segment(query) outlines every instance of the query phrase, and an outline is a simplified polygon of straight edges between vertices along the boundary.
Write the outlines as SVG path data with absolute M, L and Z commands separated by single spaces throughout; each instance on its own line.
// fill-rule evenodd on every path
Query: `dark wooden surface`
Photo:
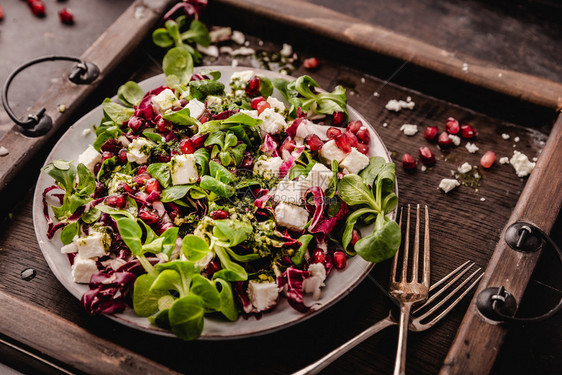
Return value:
M 393 84 L 407 78 L 408 71 L 401 71 L 387 83 L 388 76 L 363 62 L 343 57 L 329 42 L 315 36 L 315 48 L 310 49 L 302 35 L 289 29 L 280 29 L 273 23 L 259 30 L 225 12 L 218 6 L 209 9 L 208 20 L 253 32 L 256 37 L 251 39 L 251 46 L 257 48 L 259 40 L 266 41 L 263 48 L 279 50 L 281 40 L 292 39 L 300 56 L 307 57 L 312 53 L 321 58 L 322 67 L 313 73 L 300 68 L 294 75 L 309 73 L 326 89 L 343 82 L 349 89 L 349 103 L 366 116 L 398 159 L 405 151 L 414 154 L 419 146 L 427 144 L 421 134 L 408 138 L 398 131 L 403 122 L 424 125 L 435 124 L 443 128 L 445 119 L 450 115 L 479 129 L 479 154 L 469 154 L 463 146 L 443 155 L 431 144 L 439 159 L 435 168 L 429 171 L 408 174 L 398 169 L 401 203 L 425 203 L 431 207 L 432 233 L 432 281 L 436 280 L 466 259 L 473 259 L 481 268 L 487 265 L 503 227 L 507 222 L 526 181 L 517 177 L 510 166 L 496 164 L 489 170 L 481 170 L 483 178 L 478 190 L 464 186 L 446 195 L 437 189 L 438 182 L 464 161 L 476 165 L 484 150 L 493 149 L 499 157 L 510 155 L 515 148 L 532 157 L 538 154 L 547 135 L 536 130 L 550 131 L 555 114 L 542 111 L 531 129 L 506 120 L 512 108 L 502 110 L 507 116 L 492 117 L 472 110 L 486 107 L 475 98 L 471 110 L 430 96 L 435 89 L 413 91 Z M 37 245 L 31 218 L 32 185 L 48 146 L 16 181 L 18 188 L 10 191 L 10 201 L 19 203 L 11 207 L 0 230 L 0 291 L 58 316 L 95 335 L 184 373 L 203 373 L 282 374 L 294 371 L 339 345 L 385 315 L 389 307 L 385 298 L 369 277 L 341 302 L 303 324 L 265 336 L 235 341 L 186 343 L 141 333 L 119 325 L 103 317 L 90 317 L 82 311 L 78 303 L 58 282 L 48 268 Z M 506 347 L 500 352 L 494 373 L 501 373 L 556 373 L 560 367 L 560 318 L 556 317 L 533 328 L 529 326 L 514 330 L 507 336 Z M 414 374 L 434 374 L 439 370 L 468 305 L 468 299 L 444 321 L 428 332 L 409 335 L 408 372 Z M 366 374 L 389 373 L 392 369 L 396 344 L 396 330 L 391 328 L 364 343 L 326 369 L 325 374 L 357 373 Z M 131 64 L 132 69 L 106 88 L 100 97 L 113 95 L 120 83 L 130 78 L 141 79 L 158 72 L 161 53 L 146 43 Z M 547 297 L 550 290 L 554 300 L 561 289 L 548 275 L 555 275 L 559 267 L 547 257 L 531 283 L 532 289 Z M 389 99 L 404 99 L 408 96 L 416 103 L 415 109 L 394 113 L 383 109 Z M 388 283 L 388 263 L 376 266 L 371 276 L 383 285 Z M 38 275 L 30 281 L 21 280 L 20 273 L 26 268 L 34 268 Z M 532 313 L 547 308 L 546 301 L 533 299 L 534 307 L 523 306 Z M 13 355 L 11 365 L 30 372 L 25 363 Z M 447 88 L 451 82 L 442 77 L 433 84 Z M 56 339 L 57 332 L 66 333 L 65 325 L 49 330 Z M 224 56 L 218 61 L 206 62 L 230 64 L 230 58 Z M 501 139 L 501 133 L 511 134 L 511 140 Z M 517 144 L 512 140 L 515 136 L 522 138 Z M 239 58 L 241 65 L 251 62 Z M 523 349 L 531 342 L 533 348 Z

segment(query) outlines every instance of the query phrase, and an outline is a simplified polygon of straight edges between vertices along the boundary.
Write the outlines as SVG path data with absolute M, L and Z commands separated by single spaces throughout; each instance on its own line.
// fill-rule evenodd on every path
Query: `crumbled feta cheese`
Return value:
M 195 158 L 193 154 L 185 154 L 181 155 L 177 155 L 173 157 L 170 162 L 170 166 L 172 182 L 173 185 L 178 185 L 192 183 L 196 182 L 199 176 L 196 165 Z
M 111 243 L 111 238 L 107 233 L 97 232 L 99 231 L 90 230 L 90 234 L 88 236 L 77 238 L 74 241 L 75 245 L 78 250 L 79 255 L 83 258 L 89 258 L 100 257 L 104 256 Z
M 274 306 L 277 302 L 279 293 L 279 288 L 275 282 L 262 282 L 251 280 L 248 285 L 247 293 L 253 306 L 258 312 L 267 310 Z
M 82 163 L 93 173 L 95 165 L 102 162 L 102 155 L 90 144 L 87 149 L 79 155 L 78 160 L 78 164 Z
M 484 202 L 486 200 L 483 196 L 481 199 L 480 197 L 480 201 Z
M 138 137 L 131 142 L 127 149 L 127 160 L 130 162 L 134 162 L 138 164 L 143 164 L 147 163 L 150 154 L 150 150 L 152 147 L 152 143 L 148 140 L 142 137 Z
M 278 113 L 272 108 L 267 108 L 258 115 L 262 122 L 259 126 L 262 131 L 269 134 L 278 134 L 284 130 L 288 127 L 286 122 L 284 116 Z
M 365 155 L 360 152 L 353 146 L 350 153 L 339 165 L 342 169 L 345 174 L 357 174 L 366 167 L 369 163 L 369 158 Z
M 211 45 L 207 47 L 197 44 L 196 47 L 197 50 L 202 53 L 208 56 L 215 57 L 219 57 L 219 50 L 217 46 L 215 45 Z
M 384 122 L 382 126 L 386 128 L 387 126 L 388 128 L 389 124 L 385 122 L 385 124 Z
M 276 187 L 273 194 L 273 200 L 276 202 L 283 202 L 290 203 L 295 205 L 299 205 L 303 204 L 304 196 L 305 192 L 310 186 L 307 180 L 300 181 L 282 180 Z
M 277 112 L 282 113 L 286 110 L 284 103 L 272 96 L 271 96 L 266 99 L 266 100 L 270 105 L 272 109 L 273 109 Z
M 9 150 L 6 147 L 2 146 L 0 148 L 0 156 L 5 156 L 9 154 Z
M 468 142 L 465 146 L 469 153 L 476 153 L 479 149 L 475 144 Z
M 374 91 L 373 96 L 378 97 L 381 95 L 377 92 L 375 92 Z
M 457 146 L 459 146 L 461 142 L 461 138 L 458 136 L 451 134 L 450 135 L 449 133 L 448 138 L 452 140 L 453 143 Z
M 58 106 L 57 109 L 60 113 L 64 113 L 66 110 L 66 105 L 62 104 Z
M 457 168 L 460 173 L 467 173 L 471 171 L 472 169 L 472 167 L 467 161 Z
M 231 64 L 232 67 L 236 67 L 240 64 L 239 63 L 237 59 L 232 59 Z
M 83 258 L 82 256 L 78 255 L 74 257 L 72 268 L 72 278 L 75 283 L 82 283 L 86 284 L 89 283 L 91 276 L 98 271 L 96 263 L 96 260 L 89 258 Z
M 330 140 L 323 145 L 319 152 L 320 156 L 329 164 L 335 159 L 339 164 L 348 154 L 338 148 L 334 140 Z
M 66 254 L 70 253 L 74 253 L 78 252 L 78 249 L 75 242 L 71 242 L 70 244 L 65 245 L 61 247 L 61 253 Z
M 318 186 L 324 191 L 329 187 L 331 182 L 333 178 L 333 172 L 327 167 L 320 163 L 316 163 L 309 172 L 306 179 L 310 186 Z
M 385 106 L 386 110 L 398 112 L 403 109 L 408 109 L 412 110 L 415 106 L 415 102 L 411 101 L 404 101 L 402 100 L 390 99 Z
M 425 172 L 427 169 L 428 168 L 424 165 L 422 165 L 420 169 L 421 169 L 422 172 Z
M 125 174 L 117 172 L 115 173 L 114 173 L 111 179 L 108 183 L 108 195 L 112 195 L 121 191 L 123 187 L 123 185 L 128 184 L 132 184 L 134 180 L 132 176 Z
M 400 129 L 404 134 L 408 136 L 412 136 L 416 134 L 418 132 L 418 128 L 417 125 L 413 124 L 403 124 Z
M 275 215 L 278 225 L 297 231 L 303 231 L 308 221 L 308 211 L 304 208 L 282 202 L 276 206 L 275 211 Z
M 171 89 L 165 89 L 157 95 L 152 98 L 152 102 L 154 110 L 159 113 L 162 114 L 171 109 L 172 107 L 181 105 L 179 101 Z
M 514 140 L 514 142 L 519 142 L 520 140 L 520 138 L 519 137 L 515 137 Z
M 311 276 L 303 281 L 303 291 L 306 293 L 313 293 L 312 300 L 319 300 L 321 293 L 320 288 L 325 286 L 324 282 L 326 278 L 326 269 L 322 263 L 313 263 L 309 265 L 308 270 Z
M 524 177 L 530 174 L 535 167 L 536 163 L 529 161 L 527 156 L 518 151 L 514 151 L 514 153 L 509 162 L 515 170 L 518 177 Z
M 87 128 L 83 130 L 82 133 L 83 136 L 89 136 L 87 135 L 91 134 L 91 129 L 89 128 Z
M 217 105 L 217 106 L 222 104 L 222 98 L 215 96 L 210 95 L 206 97 L 206 104 L 208 107 Z
M 262 175 L 265 179 L 270 179 L 278 176 L 280 167 L 283 163 L 283 159 L 280 157 L 267 157 L 263 155 L 257 159 L 254 165 L 253 171 L 255 174 Z
M 462 68 L 463 72 L 466 72 L 464 73 L 468 72 L 468 65 L 467 63 L 463 63 L 463 67 Z
M 439 189 L 440 187 L 446 194 L 455 188 L 461 184 L 455 179 L 442 179 L 439 185 Z
M 293 54 L 293 50 L 292 46 L 286 43 L 284 43 L 280 52 L 281 55 L 287 57 L 291 56 Z
M 499 159 L 499 163 L 502 164 L 509 164 L 509 158 L 507 157 L 502 157 Z
M 366 81 L 364 77 L 361 77 L 360 81 L 361 83 L 365 83 Z
M 205 104 L 194 98 L 190 100 L 186 106 L 186 108 L 188 108 L 190 112 L 190 117 L 197 119 L 202 115 L 205 109 Z
M 504 140 L 506 140 L 510 139 L 510 135 L 506 133 L 502 133 L 501 136 Z
M 249 80 L 251 80 L 254 75 L 255 75 L 253 70 L 243 70 L 245 71 L 234 72 L 231 77 L 230 80 L 230 85 L 233 89 L 237 90 L 238 89 L 245 89 L 246 86 Z M 221 51 L 222 53 L 222 49 L 221 47 Z
M 246 40 L 245 36 L 242 32 L 238 31 L 234 30 L 236 31 L 232 31 L 231 40 L 240 45 L 244 44 L 245 40 Z
M 255 50 L 253 48 L 245 47 L 240 47 L 240 48 L 232 50 L 231 53 L 234 56 L 246 56 L 255 54 Z

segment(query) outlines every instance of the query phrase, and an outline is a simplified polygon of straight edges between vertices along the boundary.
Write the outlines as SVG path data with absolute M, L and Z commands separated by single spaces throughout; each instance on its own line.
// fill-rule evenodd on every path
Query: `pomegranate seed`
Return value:
M 271 108 L 270 104 L 266 101 L 261 101 L 261 102 L 257 104 L 257 107 L 258 115 L 262 113 L 265 109 Z
M 331 127 L 327 129 L 326 135 L 328 139 L 334 139 L 341 134 L 341 130 L 339 128 L 333 127 Z
M 316 249 L 313 254 L 313 263 L 322 263 L 325 261 L 326 257 L 326 255 L 323 250 L 319 249 Z
M 72 11 L 70 9 L 66 8 L 62 8 L 59 12 L 59 17 L 61 22 L 64 24 L 70 25 L 74 23 L 74 15 Z
M 357 242 L 360 238 L 361 240 L 361 235 L 359 231 L 357 229 L 353 229 L 352 233 L 352 237 L 350 243 L 350 244 L 354 246 Z
M 326 274 L 329 274 L 334 265 L 332 256 L 329 255 L 331 254 L 326 254 L 325 257 L 323 264 L 326 271 Z
M 134 182 L 138 184 L 145 184 L 147 180 L 148 180 L 152 177 L 147 173 L 142 173 L 134 177 Z
M 188 138 L 185 138 L 181 140 L 179 144 L 181 150 L 183 154 L 192 154 L 196 151 L 195 150 L 192 140 Z
M 321 149 L 324 143 L 322 141 L 316 134 L 311 134 L 307 135 L 304 141 L 307 148 L 314 152 L 315 152 Z
M 210 217 L 214 220 L 223 220 L 229 218 L 230 215 L 229 212 L 228 212 L 224 210 L 215 210 L 210 213 Z
M 2 7 L 0 4 L 0 20 L 1 22 L 4 18 L 4 12 Z
M 156 130 L 160 132 L 161 133 L 165 133 L 169 131 L 171 129 L 172 125 L 169 121 L 163 119 L 159 119 L 155 126 Z
M 430 147 L 423 146 L 419 148 L 419 154 L 423 163 L 424 164 L 428 166 L 435 164 L 435 157 L 433 153 L 429 148 Z
M 102 158 L 104 161 L 114 156 L 114 153 L 109 151 L 103 151 L 102 156 Z
M 128 121 L 127 126 L 134 132 L 138 131 L 144 124 L 144 122 L 142 118 L 136 116 L 132 116 Z
M 342 251 L 335 251 L 333 254 L 334 268 L 341 270 L 345 268 L 347 264 L 347 258 L 346 254 Z
M 460 130 L 459 122 L 454 118 L 453 117 L 449 117 L 446 122 L 446 129 L 449 134 L 458 134 Z
M 180 105 L 181 107 L 185 107 L 188 103 L 188 100 L 184 98 L 180 99 Z
M 438 140 L 438 144 L 443 148 L 447 148 L 451 146 L 452 145 L 452 141 L 449 137 L 449 133 L 445 132 L 443 132 L 439 135 Z
M 204 145 L 204 143 L 208 136 L 208 134 L 200 134 L 192 137 L 191 140 L 193 144 L 194 149 L 196 150 L 202 148 Z
M 120 164 L 126 164 L 128 160 L 127 155 L 127 150 L 125 149 L 120 149 L 118 152 L 118 159 Z
M 366 127 L 362 127 L 357 131 L 356 135 L 359 140 L 363 143 L 365 144 L 369 144 L 370 142 L 370 133 L 368 128 Z
M 319 61 L 316 57 L 310 57 L 312 58 L 308 58 L 303 61 L 303 66 L 307 69 L 316 69 L 319 65 L 320 62 Z
M 463 124 L 460 128 L 460 134 L 462 138 L 467 139 L 471 139 L 477 136 L 477 132 L 476 131 L 472 126 L 467 124 Z
M 240 162 L 240 167 L 241 169 L 252 170 L 254 165 L 254 158 L 251 154 L 250 152 L 247 152 L 242 160 L 241 164 Z
M 494 164 L 496 157 L 496 153 L 492 151 L 487 151 L 482 157 L 480 161 L 480 164 L 485 168 L 489 168 Z
M 161 189 L 159 181 L 155 178 L 151 178 L 146 181 L 146 185 L 145 192 L 149 194 L 153 192 L 161 192 Z
M 351 132 L 355 134 L 364 126 L 360 120 L 355 120 L 350 122 L 349 123 L 347 126 L 347 131 Z
M 250 103 L 251 108 L 255 110 L 257 110 L 257 107 L 259 103 L 266 100 L 263 96 L 260 96 L 253 98 Z
M 111 196 L 108 196 L 105 200 L 105 204 L 111 207 L 120 208 L 124 208 L 126 204 L 126 197 L 123 195 L 115 195 Z
M 430 126 L 426 128 L 424 132 L 424 137 L 429 141 L 434 141 L 437 136 L 438 132 L 438 128 L 435 126 Z
M 156 212 L 149 210 L 146 208 L 142 208 L 139 210 L 138 217 L 143 221 L 148 224 L 153 224 L 157 222 L 158 222 L 159 218 L 158 214 Z
M 339 126 L 339 125 L 343 125 L 345 121 L 345 114 L 342 112 L 334 112 L 332 115 L 332 125 Z
M 147 169 L 147 166 L 146 165 L 142 165 L 137 168 L 136 174 L 139 175 L 145 173 Z
M 344 152 L 347 153 L 351 152 L 351 148 L 350 141 L 346 133 L 337 136 L 335 139 L 336 144 L 339 149 Z
M 29 2 L 29 4 L 31 11 L 35 16 L 40 17 L 44 17 L 46 13 L 45 6 L 40 0 L 36 0 L 36 1 Z
M 296 147 L 296 144 L 294 140 L 289 137 L 287 137 L 283 143 L 280 148 L 281 153 L 283 151 L 281 150 L 286 150 L 290 153 L 293 152 Z
M 358 143 L 356 147 L 358 151 L 365 155 L 367 155 L 369 152 L 369 146 L 361 143 Z
M 409 154 L 407 153 L 403 155 L 402 160 L 402 165 L 405 170 L 411 170 L 415 169 L 417 164 L 415 159 Z
M 358 143 L 358 140 L 356 135 L 351 132 L 347 131 L 344 133 L 348 139 L 349 143 L 351 147 L 356 147 Z
M 246 94 L 253 97 L 258 95 L 260 90 L 261 82 L 260 78 L 258 76 L 254 76 L 247 84 L 245 90 Z

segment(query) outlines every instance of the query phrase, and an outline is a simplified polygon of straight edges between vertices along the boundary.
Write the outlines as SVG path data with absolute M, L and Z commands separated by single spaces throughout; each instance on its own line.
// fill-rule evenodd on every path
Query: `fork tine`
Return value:
M 393 258 L 392 272 L 391 275 L 392 282 L 395 282 L 396 280 L 397 265 L 399 253 L 399 249 L 398 249 Z M 400 210 L 399 222 L 398 224 L 401 229 L 402 227 L 403 207 L 401 207 Z
M 409 203 L 408 205 L 406 227 L 405 241 L 403 249 L 403 258 L 402 275 L 401 280 L 406 283 L 407 279 L 408 260 L 409 254 L 409 244 L 410 222 L 410 211 L 411 207 Z
M 430 247 L 429 224 L 429 218 L 428 207 L 429 206 L 425 205 L 425 221 L 424 244 L 423 267 L 423 284 L 429 288 L 430 282 Z M 419 216 L 419 205 L 418 207 L 418 218 Z
M 431 314 L 436 310 L 442 306 L 451 298 L 475 276 L 481 271 L 480 267 L 465 280 L 459 285 L 445 298 L 438 303 L 425 313 L 420 316 L 415 318 L 421 321 Z M 425 324 L 428 328 L 432 326 L 451 310 L 457 303 L 461 301 L 468 292 L 478 284 L 484 273 L 480 274 L 468 288 L 443 311 L 429 322 Z
M 472 264 L 467 268 L 469 269 L 475 263 L 469 260 L 464 263 L 451 272 L 442 279 L 437 282 L 430 287 L 429 291 L 431 292 L 445 282 L 451 277 L 454 275 L 469 264 Z
M 410 279 L 414 282 L 418 282 L 419 258 L 419 238 L 420 216 L 420 206 L 421 205 L 417 204 L 416 211 L 416 223 L 414 240 L 413 255 L 412 279 Z

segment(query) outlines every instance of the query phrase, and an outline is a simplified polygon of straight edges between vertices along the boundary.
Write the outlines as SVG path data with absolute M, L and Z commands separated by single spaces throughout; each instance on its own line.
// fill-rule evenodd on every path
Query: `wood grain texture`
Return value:
M 360 48 L 365 49 L 406 61 L 417 66 L 441 73 L 454 78 L 532 103 L 547 107 L 554 110 L 562 108 L 562 84 L 533 76 L 495 67 L 484 61 L 460 54 L 456 54 L 446 50 L 375 25 L 369 24 L 326 8 L 300 0 L 273 0 L 265 3 L 259 0 L 217 0 L 218 3 L 231 5 L 255 14 L 259 17 L 265 17 L 283 22 L 289 26 L 302 29 Z
M 37 113 L 39 109 L 46 108 L 53 121 L 53 128 L 44 136 L 33 138 L 22 135 L 15 127 L 8 131 L 0 140 L 0 146 L 5 147 L 11 152 L 2 158 L 0 165 L 0 191 L 4 190 L 6 186 L 40 148 L 68 122 L 74 112 L 102 82 L 104 78 L 108 75 L 124 61 L 127 56 L 131 54 L 162 16 L 168 7 L 176 1 L 170 0 L 138 0 L 131 5 L 84 53 L 81 57 L 86 61 L 97 65 L 101 72 L 99 77 L 90 85 L 75 85 L 63 76 L 58 78 L 53 84 L 37 101 L 31 108 L 29 113 Z M 61 113 L 58 109 L 59 105 L 64 105 L 67 109 Z
M 503 286 L 520 303 L 541 251 L 526 254 L 512 250 L 505 241 L 500 239 L 481 282 L 444 363 L 441 374 L 482 374 L 489 373 L 493 365 L 508 328 L 502 324 L 492 323 L 479 313 L 475 303 L 478 293 L 487 288 Z M 508 225 L 520 220 L 530 222 L 549 234 L 562 206 L 562 175 L 559 170 L 562 160 L 562 114 L 555 124 L 544 149 L 501 236 L 502 239 Z

